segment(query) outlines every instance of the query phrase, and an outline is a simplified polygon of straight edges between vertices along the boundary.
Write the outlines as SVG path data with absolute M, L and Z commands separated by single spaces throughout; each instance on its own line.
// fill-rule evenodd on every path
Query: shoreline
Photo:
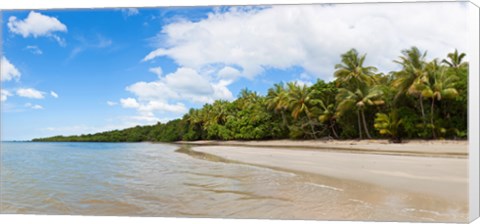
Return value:
M 468 159 L 455 156 L 421 156 L 397 154 L 387 154 L 388 150 L 377 153 L 360 153 L 341 150 L 312 150 L 312 148 L 302 149 L 294 149 L 282 147 L 260 146 L 253 146 L 244 144 L 240 146 L 235 146 L 230 142 L 215 143 L 218 145 L 212 145 L 212 142 L 198 142 L 194 144 L 188 144 L 193 152 L 211 155 L 221 159 L 262 167 L 289 170 L 295 172 L 307 173 L 335 179 L 371 184 L 398 192 L 408 192 L 418 194 L 423 194 L 434 199 L 441 198 L 454 201 L 455 204 L 464 204 L 468 202 Z M 363 144 L 354 146 L 365 146 L 372 145 L 378 148 L 378 143 Z M 447 143 L 452 151 L 458 151 L 457 147 L 452 147 L 453 143 Z M 466 142 L 459 144 L 462 148 L 468 148 Z M 414 146 L 419 143 L 413 144 L 408 143 L 405 145 Z M 437 142 L 427 147 L 439 145 Z M 424 152 L 423 148 L 416 151 Z M 440 152 L 449 152 L 443 150 Z
M 410 140 L 403 143 L 389 143 L 388 140 L 272 140 L 250 141 L 240 141 L 234 140 L 228 141 L 206 140 L 201 140 L 197 141 L 180 141 L 174 142 L 175 144 L 195 146 L 226 146 L 247 147 L 270 148 L 275 148 L 297 150 L 307 150 L 331 152 L 336 152 L 369 154 L 390 155 L 415 156 L 432 157 L 463 158 L 468 158 L 468 140 Z

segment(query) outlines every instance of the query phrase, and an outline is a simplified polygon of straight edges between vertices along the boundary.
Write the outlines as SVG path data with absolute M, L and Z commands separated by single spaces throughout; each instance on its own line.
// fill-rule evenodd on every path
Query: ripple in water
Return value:
M 253 218 L 334 220 L 419 221 L 466 221 L 468 209 L 467 205 L 459 205 L 436 199 L 428 198 L 422 195 L 394 192 L 371 185 L 338 180 L 331 178 L 235 163 L 213 156 L 201 154 L 176 152 L 177 145 L 138 143 L 2 143 L 0 209 L 2 213 L 138 216 L 214 217 L 219 218 Z

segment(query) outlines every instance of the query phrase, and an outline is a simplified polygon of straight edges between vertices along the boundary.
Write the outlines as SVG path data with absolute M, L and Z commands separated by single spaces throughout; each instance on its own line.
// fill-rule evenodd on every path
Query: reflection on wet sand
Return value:
M 453 202 L 449 199 L 444 197 L 437 197 L 433 195 L 402 191 L 356 181 L 338 179 L 325 176 L 264 165 L 252 164 L 227 159 L 207 153 L 199 151 L 191 150 L 189 146 L 183 146 L 176 151 L 188 154 L 196 158 L 219 162 L 234 164 L 253 165 L 283 172 L 289 172 L 296 175 L 298 181 L 304 183 L 300 190 L 308 195 L 314 191 L 320 189 L 324 190 L 322 196 L 328 195 L 332 196 L 334 195 L 344 200 L 339 205 L 342 207 L 330 208 L 328 213 L 326 209 L 318 209 L 325 219 L 343 219 L 378 220 L 385 221 L 392 220 L 392 216 L 391 212 L 396 212 L 395 220 L 412 221 L 451 221 L 466 220 L 468 211 L 467 205 L 465 201 L 459 201 Z M 319 205 L 318 197 L 311 200 L 305 198 L 301 201 Z M 283 191 L 281 195 L 297 197 L 299 195 L 293 195 Z M 288 197 L 282 200 L 290 200 Z M 332 206 L 339 203 L 331 203 Z M 342 191 L 341 195 L 337 194 Z

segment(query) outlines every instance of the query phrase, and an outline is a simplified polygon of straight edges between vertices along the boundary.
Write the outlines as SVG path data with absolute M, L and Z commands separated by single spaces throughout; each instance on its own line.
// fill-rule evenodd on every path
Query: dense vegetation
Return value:
M 234 102 L 218 100 L 199 109 L 192 109 L 180 119 L 149 126 L 142 126 L 94 134 L 67 137 L 61 136 L 32 140 L 35 141 L 72 141 L 121 142 L 197 140 L 205 139 L 218 140 L 300 139 L 336 138 L 341 139 L 388 138 L 396 142 L 404 138 L 438 139 L 443 138 L 453 139 L 466 138 L 467 129 L 468 63 L 462 61 L 466 54 L 455 51 L 447 55 L 446 59 L 426 61 L 426 53 L 412 47 L 401 52 L 401 56 L 396 61 L 403 69 L 386 74 L 378 73 L 376 67 L 364 65 L 366 55 L 360 55 L 354 48 L 341 56 L 341 63 L 335 66 L 335 80 L 329 83 L 319 80 L 313 85 L 308 87 L 294 82 L 274 84 L 265 97 L 244 88 Z

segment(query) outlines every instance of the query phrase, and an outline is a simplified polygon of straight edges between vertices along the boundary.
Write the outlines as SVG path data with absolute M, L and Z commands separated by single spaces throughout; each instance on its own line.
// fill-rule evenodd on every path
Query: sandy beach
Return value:
M 436 157 L 453 157 L 468 158 L 468 141 L 438 140 L 410 140 L 400 144 L 392 144 L 385 140 L 304 140 L 295 141 L 293 140 L 277 140 L 255 141 L 213 141 L 203 140 L 201 141 L 179 141 L 176 143 L 183 144 L 205 146 L 248 146 L 274 148 L 303 149 L 313 149 L 327 151 L 334 151 L 338 152 L 342 151 L 358 153 L 379 154 L 405 155 Z
M 372 184 L 390 189 L 408 192 L 425 194 L 436 198 L 438 197 L 461 203 L 467 203 L 468 199 L 468 141 L 413 141 L 402 144 L 390 144 L 386 141 L 379 140 L 367 141 L 296 141 L 282 140 L 280 141 L 228 141 L 224 142 L 212 141 L 184 142 L 180 143 L 193 145 L 192 150 L 217 156 L 230 160 L 260 166 L 309 173 L 323 176 Z

